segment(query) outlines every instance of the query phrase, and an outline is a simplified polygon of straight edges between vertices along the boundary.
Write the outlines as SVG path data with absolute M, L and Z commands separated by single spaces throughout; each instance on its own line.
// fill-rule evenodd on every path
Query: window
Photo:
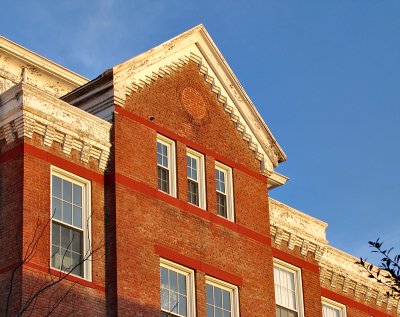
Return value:
M 345 305 L 338 303 L 326 298 L 322 298 L 322 307 L 323 317 L 346 317 L 346 309 Z
M 158 188 L 159 190 L 176 197 L 176 187 L 175 164 L 175 143 L 171 140 L 160 135 L 157 135 L 157 154 L 158 176 Z
M 90 253 L 90 222 L 89 218 L 90 204 L 90 182 L 79 177 L 54 167 L 52 167 L 51 174 L 51 267 L 63 271 L 91 280 Z
M 207 317 L 239 317 L 238 291 L 237 286 L 209 277 L 206 277 L 206 301 Z
M 277 317 L 302 317 L 303 315 L 301 279 L 301 273 L 299 269 L 281 261 L 274 259 L 274 280 Z
M 205 190 L 204 160 L 204 156 L 188 148 L 187 153 L 187 171 L 188 193 L 188 202 L 201 208 L 204 209 L 206 208 Z
M 194 271 L 187 268 L 161 258 L 160 269 L 160 281 L 161 303 L 161 317 L 177 316 L 194 317 L 195 315 L 194 281 Z
M 234 222 L 233 207 L 233 194 L 232 173 L 232 169 L 220 163 L 216 162 L 215 165 L 216 190 L 216 206 L 218 215 L 227 219 Z

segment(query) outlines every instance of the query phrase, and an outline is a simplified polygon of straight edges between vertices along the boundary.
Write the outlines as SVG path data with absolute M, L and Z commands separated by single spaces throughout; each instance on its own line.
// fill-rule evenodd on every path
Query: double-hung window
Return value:
M 227 219 L 234 222 L 233 203 L 233 190 L 232 173 L 232 169 L 216 161 L 215 166 L 216 192 L 216 207 L 218 215 Z
M 157 161 L 158 189 L 172 196 L 176 197 L 176 186 L 175 163 L 175 143 L 171 140 L 163 136 L 159 135 L 157 137 Z
M 206 305 L 207 317 L 239 317 L 238 291 L 237 286 L 206 276 Z
M 194 317 L 195 315 L 195 306 L 194 283 L 194 271 L 187 268 L 167 260 L 161 259 L 160 266 L 160 281 L 161 303 L 161 317 L 173 316 Z
M 346 309 L 345 305 L 338 303 L 326 298 L 322 298 L 322 316 L 325 317 L 346 317 Z
M 90 207 L 90 182 L 77 176 L 52 166 L 51 173 L 51 267 L 66 272 L 91 280 L 90 251 L 90 219 L 89 215 Z
M 302 317 L 303 314 L 301 279 L 301 274 L 300 269 L 278 260 L 274 260 L 274 284 L 275 288 L 276 310 L 276 317 Z
M 188 202 L 205 210 L 206 203 L 205 194 L 205 187 L 204 164 L 204 156 L 201 154 L 190 149 L 187 149 L 187 174 L 188 196 Z

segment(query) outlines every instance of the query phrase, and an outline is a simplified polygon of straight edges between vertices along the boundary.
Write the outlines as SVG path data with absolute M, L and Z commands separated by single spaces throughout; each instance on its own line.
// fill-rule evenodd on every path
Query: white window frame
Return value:
M 215 277 L 206 276 L 206 285 L 209 284 L 219 288 L 227 291 L 230 292 L 231 302 L 231 317 L 238 317 L 240 316 L 239 311 L 239 295 L 238 288 L 237 286 L 221 280 L 214 278 Z
M 52 191 L 53 189 L 52 176 L 56 176 L 76 184 L 83 187 L 82 200 L 82 229 L 83 233 L 82 242 L 82 256 L 87 259 L 82 264 L 84 271 L 83 277 L 72 273 L 66 272 L 74 276 L 90 281 L 92 281 L 92 271 L 91 236 L 92 238 L 91 229 L 91 182 L 88 180 L 54 166 L 51 166 L 50 181 L 50 216 L 52 220 L 54 211 L 52 204 Z M 52 267 L 52 233 L 53 219 L 50 223 L 50 268 L 57 270 L 61 269 Z M 53 220 L 57 222 L 61 223 L 63 221 Z
M 215 161 L 215 169 L 220 171 L 224 173 L 225 175 L 225 183 L 226 181 L 225 188 L 226 192 L 224 194 L 226 195 L 227 207 L 227 216 L 226 218 L 220 215 L 219 216 L 228 220 L 234 222 L 234 209 L 233 188 L 233 179 L 232 168 L 229 167 L 217 161 Z M 218 192 L 217 189 L 216 192 Z
M 304 317 L 304 308 L 303 299 L 302 284 L 301 269 L 295 266 L 289 264 L 281 260 L 275 258 L 273 259 L 274 265 L 272 266 L 288 271 L 286 272 L 294 273 L 295 291 L 295 297 L 298 317 Z M 279 305 L 280 306 L 291 310 L 293 309 L 289 308 Z M 275 288 L 275 279 L 274 281 L 274 290 Z M 275 306 L 278 306 L 277 302 Z M 276 303 L 276 299 L 275 297 L 275 301 Z M 274 294 L 275 296 L 275 291 Z
M 187 174 L 187 178 L 197 182 L 199 187 L 199 208 L 206 209 L 206 200 L 205 179 L 205 170 L 204 155 L 193 150 L 189 148 L 187 148 L 187 156 L 192 158 L 196 160 L 197 162 L 197 174 L 198 180 L 190 179 Z
M 331 308 L 333 308 L 339 311 L 339 317 L 345 317 L 347 316 L 346 307 L 345 305 L 334 301 L 325 297 L 320 298 L 322 302 L 322 306 L 327 306 Z
M 160 259 L 160 268 L 163 267 L 167 269 L 172 270 L 178 273 L 182 274 L 186 276 L 187 308 L 187 317 L 196 317 L 196 309 L 195 286 L 195 280 L 194 271 L 184 266 L 178 264 L 174 262 L 161 258 Z M 170 313 L 169 312 L 161 308 L 161 297 L 160 300 L 160 309 L 165 312 Z M 161 288 L 161 275 L 160 277 L 160 290 Z M 177 314 L 176 314 L 178 316 L 182 316 Z
M 158 134 L 157 137 L 157 143 L 161 143 L 167 147 L 168 164 L 169 176 L 169 193 L 163 191 L 159 189 L 158 190 L 162 192 L 170 195 L 174 197 L 176 197 L 177 193 L 176 178 L 176 157 L 175 142 L 172 140 L 162 135 Z M 159 166 L 158 164 L 157 162 L 157 166 Z M 161 167 L 165 168 L 164 166 Z

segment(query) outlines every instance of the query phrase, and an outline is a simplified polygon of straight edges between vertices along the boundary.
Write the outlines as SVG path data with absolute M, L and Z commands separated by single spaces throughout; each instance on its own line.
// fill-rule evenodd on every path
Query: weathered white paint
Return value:
M 90 157 L 97 159 L 101 170 L 105 170 L 108 160 L 111 146 L 110 139 L 111 124 L 84 111 L 58 99 L 28 84 L 20 83 L 7 91 L 0 95 L 0 140 L 5 139 L 7 143 L 13 142 L 17 138 L 27 137 L 32 138 L 33 132 L 43 136 L 43 143 L 50 148 L 53 142 L 61 143 L 63 152 L 67 155 L 70 155 L 72 149 L 78 150 L 81 154 L 81 159 L 84 163 L 88 163 Z

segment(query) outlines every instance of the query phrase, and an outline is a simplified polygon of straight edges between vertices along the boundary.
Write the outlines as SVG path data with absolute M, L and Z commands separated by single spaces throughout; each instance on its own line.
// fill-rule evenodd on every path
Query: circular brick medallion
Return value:
M 195 89 L 190 87 L 183 88 L 181 95 L 181 101 L 183 106 L 186 111 L 191 117 L 197 121 L 203 121 L 207 116 L 208 112 L 208 108 L 206 102 L 200 92 Z

